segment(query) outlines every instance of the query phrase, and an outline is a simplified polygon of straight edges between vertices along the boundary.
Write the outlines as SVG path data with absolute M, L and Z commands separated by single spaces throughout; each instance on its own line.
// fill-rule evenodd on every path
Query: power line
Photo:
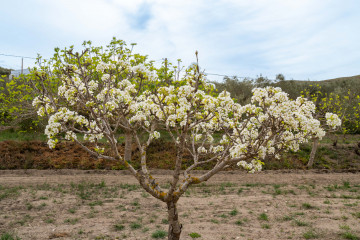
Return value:
M 243 79 L 254 80 L 258 79 L 260 77 L 245 77 L 234 75 L 227 75 L 214 73 L 210 73 L 204 72 L 205 75 L 222 76 L 220 77 L 231 77 L 239 79 Z M 271 78 L 263 77 L 268 80 L 275 81 L 275 79 L 269 79 Z
M 233 75 L 228 75 L 213 73 L 211 73 L 203 72 L 207 75 L 212 75 L 216 76 L 229 77 L 239 78 L 246 79 L 244 78 L 250 79 L 254 79 L 250 77 L 244 77 Z
M 36 59 L 36 58 L 24 56 L 20 56 L 16 55 L 6 54 L 0 53 L 0 55 L 4 56 L 13 57 L 25 58 L 32 59 Z
M 254 80 L 258 78 L 248 77 L 244 77 L 233 75 L 228 75 L 213 73 L 211 73 L 203 72 L 207 75 L 219 76 L 224 77 L 231 77 L 241 79 L 250 79 Z M 38 59 L 36 58 L 26 56 L 22 56 L 7 54 L 0 53 L 1 56 L 14 57 L 23 58 L 34 59 Z M 163 59 L 151 60 L 154 62 L 164 61 L 165 58 L 161 58 Z M 273 80 L 275 79 L 270 79 L 266 78 L 269 80 Z
M 206 75 L 212 75 L 225 77 L 229 77 L 229 75 L 225 75 L 213 73 L 207 73 L 205 72 Z M 235 77 L 234 75 L 233 77 Z

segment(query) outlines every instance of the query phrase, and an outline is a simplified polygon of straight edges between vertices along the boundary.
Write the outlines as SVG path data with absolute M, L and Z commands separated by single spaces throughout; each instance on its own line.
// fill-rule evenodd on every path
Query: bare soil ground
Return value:
M 360 172 L 323 173 L 316 171 L 293 170 L 291 171 L 267 171 L 257 174 L 248 174 L 238 171 L 229 171 L 218 174 L 204 184 L 192 186 L 180 200 L 178 204 L 180 219 L 183 225 L 182 239 L 226 240 L 237 239 L 360 239 Z M 140 188 L 135 179 L 125 171 L 43 170 L 1 170 L 0 175 L 0 236 L 6 233 L 24 239 L 162 239 L 167 229 L 167 220 L 166 205 L 155 199 Z M 168 187 L 168 170 L 153 170 L 154 176 L 160 179 L 162 187 Z

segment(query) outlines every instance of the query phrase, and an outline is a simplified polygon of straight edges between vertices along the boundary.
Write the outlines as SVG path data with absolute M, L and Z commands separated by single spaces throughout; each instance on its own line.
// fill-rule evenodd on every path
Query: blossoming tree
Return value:
M 303 98 L 292 100 L 279 88 L 268 87 L 254 89 L 251 104 L 243 106 L 235 103 L 227 92 L 222 92 L 217 95 L 211 93 L 214 87 L 208 83 L 196 64 L 182 75 L 172 74 L 171 81 L 164 81 L 160 71 L 156 71 L 144 58 L 140 60 L 121 42 L 115 40 L 103 51 L 90 46 L 81 54 L 64 51 L 56 56 L 51 68 L 34 70 L 34 74 L 40 82 L 49 77 L 49 71 L 55 72 L 62 82 L 56 95 L 47 94 L 46 90 L 34 100 L 33 104 L 38 107 L 38 115 L 47 115 L 49 119 L 45 132 L 48 137 L 48 146 L 53 149 L 62 135 L 67 140 L 75 141 L 94 157 L 122 162 L 143 188 L 154 197 L 167 204 L 169 226 L 168 239 L 174 240 L 180 238 L 182 227 L 179 220 L 177 202 L 186 190 L 192 185 L 206 181 L 221 170 L 234 163 L 250 172 L 261 171 L 264 157 L 271 155 L 278 157 L 282 151 L 299 149 L 299 144 L 313 137 L 321 138 L 325 133 L 320 126 L 320 122 L 312 117 L 316 108 L 313 103 Z M 147 148 L 154 139 L 160 138 L 165 130 L 171 137 L 172 142 L 176 147 L 176 156 L 171 177 L 170 189 L 162 189 L 147 166 Z M 119 152 L 117 134 L 119 129 L 129 132 L 138 148 L 141 156 L 141 167 L 135 168 L 130 161 Z M 199 176 L 194 176 L 192 172 L 195 168 L 213 162 L 212 169 Z M 84 134 L 84 141 L 97 143 L 101 139 L 106 139 L 106 145 L 92 147 L 77 139 L 77 133 Z M 192 164 L 185 168 L 183 164 L 183 156 L 186 151 L 192 156 Z M 221 133 L 221 140 L 214 141 L 214 133 Z

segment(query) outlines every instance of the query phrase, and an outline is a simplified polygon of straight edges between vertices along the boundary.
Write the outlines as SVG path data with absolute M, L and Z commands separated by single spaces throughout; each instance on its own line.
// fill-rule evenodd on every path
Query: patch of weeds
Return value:
M 289 221 L 293 219 L 293 217 L 286 215 L 282 217 L 282 220 L 285 221 Z
M 236 184 L 231 182 L 224 182 L 226 183 L 221 183 L 220 186 L 227 187 L 232 187 L 236 186 Z
M 344 181 L 343 184 L 343 188 L 346 189 L 351 188 L 350 183 L 348 181 Z
M 143 226 L 139 223 L 135 222 L 134 222 L 130 224 L 130 227 L 132 230 L 139 229 Z
M 332 193 L 330 197 L 331 198 L 338 198 L 338 196 L 336 194 Z
M 306 222 L 296 219 L 294 221 L 297 226 L 309 226 L 310 224 Z
M 328 209 L 324 211 L 324 213 L 329 214 L 332 212 Z
M 331 192 L 335 191 L 339 189 L 339 186 L 336 184 L 332 185 L 331 185 L 324 187 L 324 188 Z
M 268 221 L 269 219 L 267 214 L 265 213 L 261 213 L 258 218 L 260 220 L 264 221 Z
M 166 232 L 162 230 L 156 230 L 156 231 L 152 233 L 151 237 L 155 239 L 162 239 L 166 237 L 167 236 L 167 232 Z
M 89 203 L 89 206 L 93 207 L 96 206 L 102 206 L 103 205 L 103 201 L 99 200 L 92 202 Z
M 101 188 L 105 188 L 106 186 L 106 184 L 104 180 L 102 180 L 101 183 L 99 183 L 97 187 L 101 189 Z
M 355 218 L 359 218 L 360 220 L 360 212 L 355 212 L 357 213 L 352 213 L 352 214 Z
M 155 221 L 158 217 L 158 216 L 154 214 L 150 216 L 150 223 L 154 223 Z
M 20 240 L 22 239 L 17 236 L 13 236 L 13 234 L 9 233 L 5 232 L 7 233 L 3 233 L 0 237 L 1 240 Z
M 346 203 L 348 204 L 344 204 L 344 206 L 350 207 L 354 207 L 358 205 L 358 203 Z
M 74 208 L 72 208 L 68 210 L 68 212 L 74 214 L 76 211 L 76 209 Z
M 211 190 L 209 189 L 203 189 L 203 193 L 210 194 L 211 192 Z
M 16 223 L 20 224 L 21 226 L 25 225 L 26 222 L 31 220 L 33 218 L 29 215 L 28 214 L 24 215 L 22 219 L 17 221 Z
M 249 187 L 260 187 L 258 186 L 262 187 L 266 184 L 256 183 L 247 183 L 245 184 L 244 185 L 244 186 Z
M 311 229 L 309 230 L 303 234 L 303 237 L 306 239 L 315 239 L 319 237 L 319 235 L 313 230 Z
M 359 240 L 359 237 L 354 234 L 350 232 L 345 232 L 340 235 L 345 239 L 355 240 Z
M 330 201 L 328 199 L 323 202 L 325 204 L 330 204 Z
M 305 190 L 303 189 L 308 190 L 308 187 L 304 185 L 301 185 L 297 187 L 299 190 Z
M 283 193 L 281 189 L 280 190 L 281 185 L 279 184 L 274 184 L 273 187 L 274 187 L 274 191 L 272 195 L 275 196 L 279 195 Z
M 169 189 L 171 185 L 169 184 L 171 183 L 166 183 L 159 186 L 164 189 Z
M 109 239 L 109 235 L 105 235 L 101 234 L 101 235 L 95 237 L 95 240 L 105 240 Z
M 51 224 L 55 222 L 56 221 L 52 218 L 48 218 L 43 221 L 49 224 Z
M 275 188 L 274 191 L 273 196 L 276 196 L 282 194 L 282 193 L 281 189 L 277 188 Z
M 74 218 L 72 219 L 68 219 L 64 220 L 64 223 L 75 225 L 79 220 L 79 218 Z
M 148 198 L 150 195 L 146 192 L 142 192 L 141 196 L 144 198 Z
M 315 207 L 308 203 L 303 203 L 302 206 L 302 208 L 307 209 L 314 209 Z
M 221 214 L 219 217 L 224 218 L 226 218 L 229 217 L 225 214 Z
M 264 229 L 270 229 L 271 228 L 269 224 L 263 224 L 260 226 Z
M 131 205 L 136 207 L 140 205 L 139 200 L 140 199 L 135 198 L 133 202 L 132 201 Z
M 238 210 L 237 209 L 233 209 L 229 214 L 232 216 L 236 216 L 238 214 Z
M 212 219 L 210 220 L 212 223 L 219 224 L 219 221 L 216 219 Z
M 46 203 L 42 203 L 36 208 L 40 210 L 41 209 L 45 208 L 47 204 Z
M 26 209 L 29 210 L 33 209 L 35 207 L 30 203 L 26 203 Z
M 150 229 L 147 227 L 146 227 L 142 229 L 142 232 L 145 233 L 149 231 Z
M 120 184 L 120 188 L 123 189 L 127 189 L 129 191 L 134 191 L 140 188 L 139 187 L 139 186 L 135 184 Z
M 162 224 L 169 224 L 169 223 L 168 219 L 162 219 Z
M 307 192 L 309 196 L 313 197 L 317 195 L 316 193 L 309 190 Z
M 16 197 L 20 195 L 19 189 L 20 190 L 24 188 L 20 186 L 16 187 L 4 187 L 0 185 L 0 200 L 2 200 L 6 198 Z
M 239 225 L 243 225 L 243 221 L 241 220 L 237 220 L 235 223 L 235 224 L 241 226 Z
M 119 205 L 115 207 L 117 209 L 121 211 L 126 211 L 126 210 L 125 206 L 121 205 Z
M 181 216 L 185 218 L 189 216 L 189 214 L 187 213 L 185 213 Z
M 194 239 L 195 238 L 200 238 L 201 236 L 201 235 L 195 232 L 191 233 L 190 232 L 189 236 Z
M 290 190 L 289 190 L 286 192 L 293 195 L 297 195 L 295 191 L 292 189 Z
M 115 224 L 114 227 L 115 231 L 121 231 L 125 229 L 125 226 L 119 223 Z
M 339 228 L 343 230 L 349 231 L 350 229 L 351 228 L 347 225 L 340 225 Z
M 356 198 L 356 197 L 349 195 L 348 195 L 343 194 L 339 196 L 341 197 L 339 198 L 350 199 Z

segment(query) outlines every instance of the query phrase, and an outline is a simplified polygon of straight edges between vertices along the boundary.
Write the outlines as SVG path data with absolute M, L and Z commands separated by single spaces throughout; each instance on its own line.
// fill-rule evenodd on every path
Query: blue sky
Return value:
M 51 57 L 55 47 L 63 48 L 71 45 L 80 46 L 84 40 L 91 40 L 96 45 L 107 45 L 113 36 L 131 43 L 138 43 L 134 51 L 149 55 L 150 59 L 158 60 L 165 57 L 172 61 L 181 58 L 185 67 L 195 61 L 195 50 L 199 51 L 200 66 L 208 73 L 254 77 L 260 74 L 273 79 L 278 72 L 284 74 L 286 79 L 307 80 L 319 80 L 360 74 L 360 1 L 355 0 L 193 0 L 30 0 L 3 1 L 0 17 L 0 26 L 2 30 L 0 41 L 0 54 L 6 54 L 36 57 L 38 53 L 47 58 Z M 0 56 L 0 66 L 19 69 L 21 65 L 21 58 Z M 33 65 L 34 59 L 24 59 L 24 67 Z M 209 75 L 209 79 L 220 81 L 222 77 Z

